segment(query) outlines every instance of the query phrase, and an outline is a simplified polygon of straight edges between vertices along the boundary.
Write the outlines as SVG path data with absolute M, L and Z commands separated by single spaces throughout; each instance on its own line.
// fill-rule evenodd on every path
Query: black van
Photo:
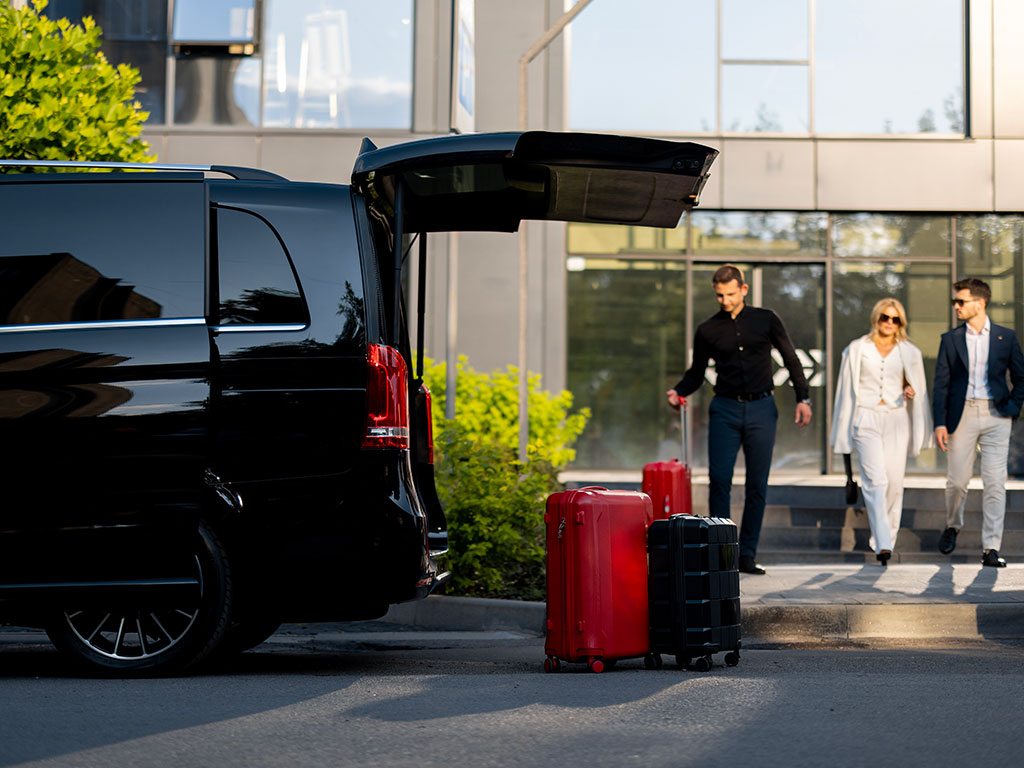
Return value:
M 467 230 L 516 231 L 522 218 L 675 226 L 682 212 L 695 204 L 717 151 L 694 144 L 601 135 L 532 132 L 441 137 L 379 149 L 365 139 L 349 186 L 293 182 L 264 171 L 224 166 L 0 161 L 0 288 L 0 480 L 0 623 L 45 627 L 55 645 L 89 670 L 125 676 L 182 671 L 216 652 L 240 651 L 266 639 L 282 621 L 366 620 L 384 615 L 389 604 L 426 597 L 442 581 L 447 525 L 434 489 L 429 398 L 410 351 L 422 348 L 422 314 L 416 343 L 408 336 L 402 293 L 402 259 L 418 234 L 418 269 L 424 269 L 427 232 Z M 74 169 L 75 173 L 40 173 L 47 165 Z

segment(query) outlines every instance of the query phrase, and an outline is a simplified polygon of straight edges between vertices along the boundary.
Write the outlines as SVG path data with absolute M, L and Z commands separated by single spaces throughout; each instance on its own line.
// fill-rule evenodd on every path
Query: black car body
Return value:
M 426 232 L 459 230 L 515 231 L 523 217 L 671 226 L 695 203 L 717 152 L 697 145 L 587 134 L 526 133 L 453 136 L 378 149 L 366 140 L 349 186 L 292 182 L 263 171 L 225 167 L 149 166 L 145 173 L 94 163 L 82 173 L 4 173 L 0 181 L 0 439 L 5 447 L 0 510 L 0 621 L 46 627 L 56 645 L 93 669 L 128 675 L 185 669 L 218 650 L 238 650 L 260 642 L 281 622 L 378 618 L 390 604 L 425 597 L 442 581 L 447 525 L 434 488 L 428 394 L 414 365 L 415 346 L 407 330 L 400 274 L 410 234 L 419 234 L 419 269 L 424 269 Z

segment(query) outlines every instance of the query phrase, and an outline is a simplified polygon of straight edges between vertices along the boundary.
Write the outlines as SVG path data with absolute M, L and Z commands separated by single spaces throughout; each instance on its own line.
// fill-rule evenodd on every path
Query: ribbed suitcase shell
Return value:
M 693 658 L 700 658 L 699 667 L 709 668 L 712 654 L 721 651 L 734 651 L 725 658 L 730 666 L 738 663 L 741 640 L 737 529 L 730 519 L 676 515 L 664 520 L 654 520 L 648 531 L 650 641 L 652 654 L 669 653 L 675 655 L 680 664 L 687 665 Z
M 605 661 L 646 655 L 649 650 L 646 532 L 653 518 L 652 502 L 646 494 L 632 491 L 610 491 L 598 488 L 586 488 L 552 494 L 548 499 L 545 517 L 547 550 L 547 630 L 545 671 L 558 671 L 559 659 L 572 662 L 586 662 L 593 671 L 602 671 Z
M 644 465 L 642 479 L 642 491 L 650 496 L 653 501 L 655 519 L 663 519 L 675 514 L 692 514 L 692 487 L 690 466 L 676 459 L 666 461 L 652 462 Z

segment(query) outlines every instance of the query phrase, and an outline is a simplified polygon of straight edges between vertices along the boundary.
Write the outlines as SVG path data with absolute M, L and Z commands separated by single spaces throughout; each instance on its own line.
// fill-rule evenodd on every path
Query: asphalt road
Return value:
M 810 766 L 1018 764 L 1023 717 L 1024 646 L 989 642 L 951 644 L 744 649 L 739 667 L 717 666 L 705 674 L 668 667 L 648 672 L 639 660 L 626 661 L 598 676 L 577 665 L 560 674 L 542 673 L 543 640 L 504 633 L 318 632 L 313 628 L 285 633 L 217 670 L 189 678 L 128 681 L 72 678 L 46 643 L 14 636 L 0 637 L 0 766 L 430 766 L 758 766 Z

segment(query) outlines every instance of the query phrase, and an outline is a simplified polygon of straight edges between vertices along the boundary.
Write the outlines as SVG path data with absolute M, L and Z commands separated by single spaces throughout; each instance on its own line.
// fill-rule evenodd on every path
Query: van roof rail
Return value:
M 186 171 L 214 172 L 230 176 L 238 180 L 255 181 L 287 181 L 286 178 L 272 172 L 240 166 L 179 164 L 132 162 L 51 160 L 0 159 L 0 166 L 91 168 L 100 168 L 124 170 Z

